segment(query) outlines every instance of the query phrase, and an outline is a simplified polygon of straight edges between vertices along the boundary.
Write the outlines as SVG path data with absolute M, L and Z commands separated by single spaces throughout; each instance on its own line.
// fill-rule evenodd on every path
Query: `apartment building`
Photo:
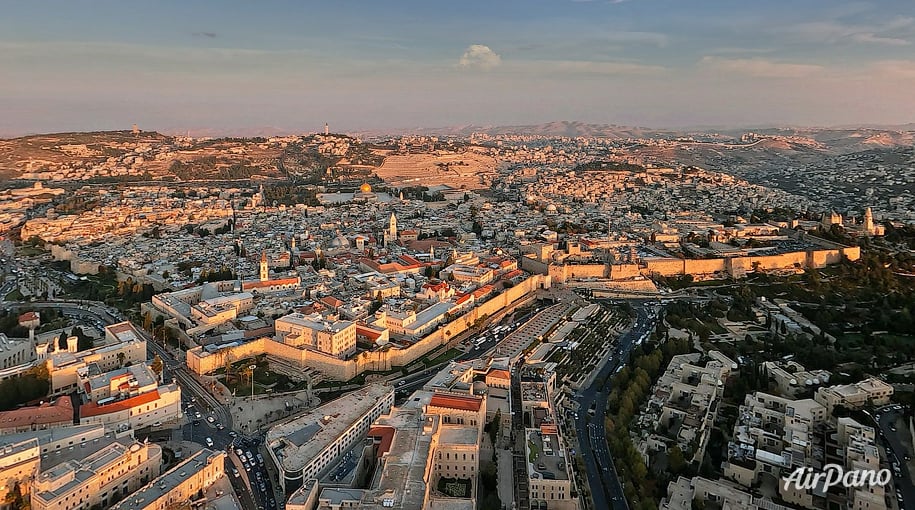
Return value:
M 225 452 L 202 449 L 160 476 L 150 482 L 139 490 L 112 507 L 111 510 L 167 510 L 183 503 L 194 501 L 198 492 L 205 491 L 224 475 Z
M 177 384 L 171 383 L 146 392 L 123 398 L 110 397 L 97 401 L 89 402 L 81 406 L 79 411 L 80 425 L 100 424 L 110 430 L 141 429 L 159 423 L 174 421 L 181 417 L 181 391 Z
M 280 484 L 287 494 L 293 492 L 309 479 L 319 477 L 358 442 L 364 439 L 372 423 L 381 416 L 388 413 L 394 404 L 394 387 L 379 384 L 372 384 L 323 405 L 293 420 L 278 424 L 268 430 L 265 441 L 272 461 L 281 473 Z
M 4 499 L 7 493 L 18 483 L 22 494 L 27 494 L 30 490 L 31 484 L 39 472 L 40 459 L 44 458 L 44 469 L 52 466 L 50 459 L 56 459 L 60 452 L 78 448 L 82 449 L 105 436 L 104 428 L 99 426 L 77 427 L 72 426 L 45 430 L 23 432 L 4 436 L 0 440 L 0 483 L 0 502 Z
M 13 434 L 31 431 L 45 430 L 63 427 L 73 426 L 73 409 L 71 400 L 69 396 L 62 396 L 51 402 L 46 402 L 36 406 L 26 407 L 0 412 L 0 435 Z
M 660 510 L 693 510 L 700 504 L 715 508 L 730 508 L 748 510 L 792 510 L 791 507 L 776 504 L 770 500 L 755 497 L 740 486 L 724 480 L 713 480 L 697 476 L 692 479 L 680 476 L 676 481 L 669 483 L 666 496 L 659 505 Z
M 842 406 L 850 410 L 862 409 L 866 406 L 878 406 L 888 404 L 894 392 L 893 386 L 875 378 L 869 378 L 856 383 L 819 388 L 813 398 L 826 408 L 829 414 L 838 406 Z
M 40 448 L 38 440 L 34 438 L 17 441 L 6 441 L 0 442 L 0 485 L 0 501 L 4 501 L 7 495 L 11 493 L 18 483 L 21 494 L 28 493 L 31 482 L 38 474 L 40 454 Z
M 31 506 L 37 510 L 87 510 L 95 506 L 106 508 L 123 499 L 160 474 L 162 448 L 156 444 L 136 442 L 132 439 L 124 438 L 96 450 L 80 452 L 81 456 L 72 458 L 49 469 L 43 469 L 32 485 Z
M 702 355 L 697 353 L 674 356 L 668 366 L 655 385 L 646 408 L 637 421 L 647 433 L 639 443 L 639 448 L 648 464 L 653 452 L 666 450 L 676 445 L 690 459 L 701 460 L 717 413 L 718 402 L 721 397 L 725 381 L 734 363 L 715 350 L 716 355 L 701 365 Z
M 833 487 L 827 493 L 822 487 L 804 488 L 780 482 L 797 469 L 811 468 L 815 472 L 821 471 L 826 465 L 837 464 L 846 469 L 880 469 L 880 458 L 873 428 L 859 423 L 850 418 L 833 419 L 825 407 L 812 399 L 796 400 L 758 392 L 748 395 L 740 409 L 734 432 L 735 440 L 728 445 L 728 457 L 723 466 L 724 477 L 746 488 L 762 483 L 770 483 L 777 487 L 780 499 L 790 505 L 811 509 L 828 508 L 835 505 L 864 509 L 885 509 L 883 489 L 879 487 L 847 488 Z

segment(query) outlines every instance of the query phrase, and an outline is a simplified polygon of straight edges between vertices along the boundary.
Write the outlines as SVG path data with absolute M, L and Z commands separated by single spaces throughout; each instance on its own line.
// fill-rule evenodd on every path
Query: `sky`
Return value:
M 0 17 L 0 136 L 55 131 L 128 129 L 135 123 L 142 129 L 176 133 L 191 129 L 248 135 L 264 129 L 292 132 L 319 131 L 327 121 L 336 132 L 468 125 L 520 125 L 562 120 L 665 128 L 702 126 L 731 127 L 783 125 L 818 126 L 915 123 L 915 2 L 909 0 L 841 1 L 628 0 L 294 1 L 180 1 L 130 2 L 101 0 L 83 1 L 5 2 Z

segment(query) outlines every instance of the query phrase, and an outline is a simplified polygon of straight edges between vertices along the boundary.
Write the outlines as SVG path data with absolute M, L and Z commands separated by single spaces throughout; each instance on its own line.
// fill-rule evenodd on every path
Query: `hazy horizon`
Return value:
M 175 134 L 186 130 L 244 134 L 268 128 L 281 132 L 315 132 L 327 121 L 338 132 L 399 131 L 467 125 L 490 126 L 534 125 L 564 120 L 663 129 L 699 128 L 738 129 L 746 127 L 903 125 L 915 122 L 915 58 L 915 5 L 901 1 L 880 2 L 816 1 L 799 4 L 778 0 L 761 5 L 736 5 L 717 0 L 691 5 L 673 0 L 549 1 L 443 4 L 407 1 L 389 5 L 363 2 L 300 4 L 289 2 L 124 4 L 119 2 L 18 4 L 6 6 L 0 24 L 0 136 L 70 131 L 122 130 L 136 123 L 141 129 Z

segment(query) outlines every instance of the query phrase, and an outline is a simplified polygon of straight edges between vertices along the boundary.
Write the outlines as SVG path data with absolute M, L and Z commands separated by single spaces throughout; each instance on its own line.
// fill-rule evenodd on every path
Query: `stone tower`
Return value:
M 260 281 L 268 281 L 269 277 L 268 263 L 266 253 L 265 251 L 262 251 L 262 255 L 260 261 L 260 269 L 259 273 Z
M 385 244 L 394 243 L 397 239 L 398 232 L 397 231 L 397 222 L 395 214 L 392 212 L 390 217 L 387 231 L 385 233 Z
M 865 211 L 864 218 L 863 229 L 867 235 L 874 235 L 876 229 L 875 229 L 872 211 L 870 207 L 867 207 Z

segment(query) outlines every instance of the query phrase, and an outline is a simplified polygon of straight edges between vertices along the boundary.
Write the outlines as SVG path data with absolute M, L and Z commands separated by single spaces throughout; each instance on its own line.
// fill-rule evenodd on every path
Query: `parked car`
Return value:
M 205 441 L 207 446 L 212 448 L 214 445 L 213 440 L 209 437 L 207 437 Z

